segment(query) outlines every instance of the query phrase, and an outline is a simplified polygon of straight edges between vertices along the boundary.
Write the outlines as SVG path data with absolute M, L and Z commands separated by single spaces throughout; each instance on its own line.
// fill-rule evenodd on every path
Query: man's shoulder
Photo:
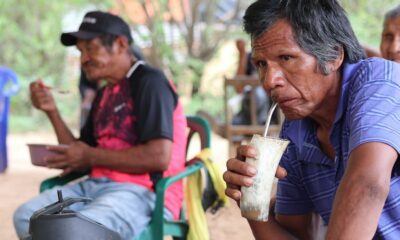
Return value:
M 391 82 L 397 82 L 397 84 L 400 84 L 400 64 L 387 60 L 380 58 L 375 57 L 371 58 L 365 59 L 356 63 L 350 64 L 345 64 L 343 76 L 343 84 L 349 81 L 349 86 L 350 92 L 354 92 L 366 87 L 366 86 L 383 85 L 387 84 Z
M 137 68 L 139 69 L 133 73 L 135 74 L 132 74 L 131 78 L 141 78 L 158 79 L 162 79 L 160 80 L 166 79 L 166 77 L 164 73 L 159 69 L 152 66 L 146 63 L 147 64 L 144 64 Z
M 400 74 L 400 64 L 382 58 L 376 57 L 365 59 L 353 64 L 349 64 L 348 66 L 358 69 L 352 73 L 355 75 L 361 77 L 366 80 L 372 81 L 381 80 L 386 80 L 391 79 Z

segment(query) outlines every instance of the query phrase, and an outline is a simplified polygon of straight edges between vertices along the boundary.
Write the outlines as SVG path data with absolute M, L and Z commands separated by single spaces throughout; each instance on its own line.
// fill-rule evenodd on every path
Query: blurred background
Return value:
M 34 0 L 1 0 L 0 5 L 0 64 L 13 69 L 17 74 L 21 87 L 19 93 L 11 99 L 9 132 L 13 133 L 42 130 L 50 130 L 50 124 L 44 120 L 45 116 L 31 107 L 28 94 L 28 86 L 31 81 L 40 78 L 49 85 L 62 89 L 69 90 L 70 94 L 56 95 L 62 113 L 69 125 L 77 129 L 79 125 L 79 103 L 78 98 L 79 62 L 78 53 L 74 47 L 66 48 L 59 43 L 60 32 L 77 30 L 85 12 L 96 9 L 108 11 L 121 15 L 131 26 L 135 43 L 143 52 L 148 62 L 163 69 L 168 76 L 175 82 L 188 114 L 194 113 L 200 109 L 205 109 L 213 115 L 222 119 L 223 97 L 223 76 L 234 76 L 238 59 L 234 41 L 238 38 L 249 39 L 242 31 L 241 21 L 244 11 L 251 1 L 245 0 L 97 0 L 74 0 L 62 1 Z M 341 0 L 342 6 L 346 9 L 354 29 L 362 44 L 378 49 L 382 25 L 383 14 L 399 2 L 395 0 Z
M 247 49 L 250 50 L 249 39 L 242 30 L 242 17 L 245 10 L 252 1 L 244 0 L 70 0 L 66 1 L 34 0 L 0 0 L 0 66 L 6 66 L 14 71 L 17 75 L 20 86 L 18 93 L 10 98 L 10 106 L 7 138 L 9 167 L 0 177 L 0 239 L 16 239 L 12 224 L 12 213 L 18 205 L 38 193 L 38 183 L 48 176 L 54 176 L 59 171 L 30 166 L 27 143 L 32 142 L 56 143 L 50 124 L 42 113 L 34 109 L 30 104 L 28 87 L 31 81 L 42 79 L 47 85 L 69 92 L 68 94 L 54 94 L 62 115 L 70 127 L 77 133 L 79 129 L 80 102 L 78 84 L 80 75 L 79 52 L 73 47 L 66 48 L 61 45 L 59 40 L 61 32 L 77 30 L 85 12 L 97 9 L 114 13 L 123 17 L 130 25 L 135 43 L 142 51 L 147 62 L 164 70 L 168 77 L 175 83 L 187 114 L 194 114 L 199 110 L 204 110 L 222 121 L 224 120 L 224 76 L 231 77 L 235 75 L 238 64 L 238 52 L 234 42 L 240 38 L 247 42 Z M 384 13 L 399 3 L 395 0 L 340 0 L 348 15 L 357 36 L 362 44 L 378 51 Z M 228 209 L 216 216 L 208 216 L 211 239 L 252 239 L 250 230 L 238 211 L 237 206 L 233 202 Z M 213 135 L 214 160 L 218 160 L 223 169 L 228 156 L 226 139 Z

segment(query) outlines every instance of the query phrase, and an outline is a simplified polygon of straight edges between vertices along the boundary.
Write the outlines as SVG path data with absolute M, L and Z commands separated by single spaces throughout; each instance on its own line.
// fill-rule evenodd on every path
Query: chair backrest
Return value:
M 200 150 L 207 148 L 210 148 L 211 144 L 211 132 L 209 124 L 204 118 L 197 116 L 188 116 L 186 117 L 187 121 L 187 124 L 189 132 L 188 133 L 187 140 L 186 153 L 187 155 L 188 151 L 190 145 L 192 141 L 191 141 L 194 135 L 196 134 L 199 136 L 200 140 Z
M 180 220 L 167 221 L 163 218 L 164 206 L 164 195 L 167 187 L 175 182 L 184 178 L 204 168 L 204 164 L 202 162 L 194 160 L 189 162 L 184 171 L 176 175 L 165 178 L 159 181 L 156 187 L 156 204 L 151 222 L 143 232 L 139 236 L 134 239 L 139 240 L 162 240 L 166 236 L 173 236 L 174 239 L 186 239 L 188 232 L 188 223 L 182 210 Z M 200 139 L 200 150 L 201 150 L 211 147 L 211 131 L 208 122 L 204 119 L 198 116 L 187 116 L 187 123 L 189 131 L 187 137 L 187 150 L 192 142 L 191 140 L 196 133 Z M 202 205 L 206 208 L 205 204 Z
M 200 151 L 211 147 L 211 128 L 208 122 L 203 118 L 199 116 L 187 116 L 187 125 L 189 130 L 187 138 L 186 154 L 192 141 L 193 136 L 197 134 L 200 139 L 200 149 L 196 150 L 198 154 Z M 214 189 L 210 175 L 206 172 L 205 176 L 207 179 L 204 184 L 205 184 L 202 197 L 202 205 L 205 211 L 212 205 L 217 197 L 217 195 L 214 190 Z M 187 160 L 187 164 L 191 164 L 193 162 L 197 161 L 196 159 L 192 159 L 192 162 Z

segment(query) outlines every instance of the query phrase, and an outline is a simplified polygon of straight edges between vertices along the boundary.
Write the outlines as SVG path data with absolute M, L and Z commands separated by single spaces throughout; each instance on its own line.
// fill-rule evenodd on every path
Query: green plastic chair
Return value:
M 174 176 L 170 176 L 162 179 L 156 184 L 156 202 L 155 207 L 151 221 L 144 231 L 133 240 L 162 240 L 164 236 L 172 236 L 174 240 L 179 240 L 186 239 L 189 227 L 183 209 L 181 209 L 180 219 L 178 220 L 169 221 L 163 218 L 165 194 L 168 187 L 175 182 L 184 178 L 198 171 L 203 170 L 207 177 L 207 179 L 202 201 L 203 209 L 205 210 L 211 206 L 217 198 L 217 196 L 214 190 L 208 173 L 202 162 L 196 159 L 192 159 L 188 161 L 187 160 L 185 169 L 180 173 Z M 204 149 L 211 147 L 211 133 L 209 124 L 206 120 L 198 116 L 187 116 L 188 130 L 186 154 L 193 136 L 197 134 L 200 138 L 200 147 L 199 152 Z M 71 181 L 84 176 L 86 174 L 81 174 L 74 173 L 64 177 L 55 177 L 44 180 L 40 186 L 40 192 L 58 185 L 63 185 Z M 222 204 L 214 204 L 214 209 L 211 211 L 216 211 Z

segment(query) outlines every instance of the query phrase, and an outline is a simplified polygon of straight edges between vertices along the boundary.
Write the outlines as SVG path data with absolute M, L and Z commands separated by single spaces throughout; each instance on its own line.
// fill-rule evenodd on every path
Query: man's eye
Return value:
M 284 61 L 288 61 L 288 60 L 292 59 L 292 56 L 286 55 L 282 55 L 281 54 L 280 59 Z
M 257 68 L 263 68 L 267 66 L 267 63 L 264 61 L 257 61 L 255 64 Z
M 394 37 L 392 36 L 394 35 L 389 34 L 385 34 L 383 37 L 383 39 L 388 41 L 392 41 Z

